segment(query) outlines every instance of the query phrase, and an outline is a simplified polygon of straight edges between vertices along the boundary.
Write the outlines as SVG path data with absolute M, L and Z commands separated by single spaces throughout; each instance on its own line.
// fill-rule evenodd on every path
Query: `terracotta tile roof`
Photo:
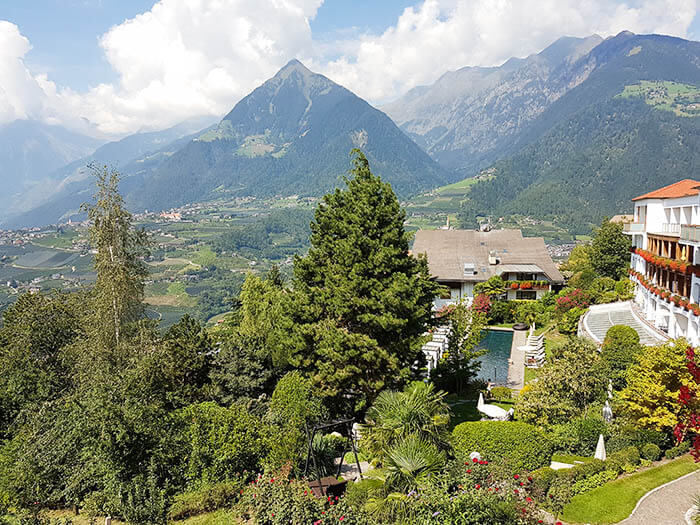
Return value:
M 479 232 L 471 230 L 420 230 L 416 232 L 412 253 L 416 254 L 427 253 L 430 272 L 439 280 L 464 282 L 468 281 L 477 282 L 484 281 L 495 275 L 500 275 L 504 271 L 526 271 L 535 273 L 535 267 L 544 273 L 552 282 L 563 282 L 563 277 L 547 252 L 543 238 L 523 237 L 520 230 L 495 230 L 488 232 Z M 496 253 L 501 262 L 496 265 L 489 264 L 489 254 L 492 250 Z M 474 266 L 475 275 L 465 275 L 465 265 Z
M 678 182 L 650 192 L 632 199 L 634 201 L 645 199 L 657 199 L 678 198 L 687 196 L 698 195 L 700 192 L 700 182 L 692 179 L 686 179 Z

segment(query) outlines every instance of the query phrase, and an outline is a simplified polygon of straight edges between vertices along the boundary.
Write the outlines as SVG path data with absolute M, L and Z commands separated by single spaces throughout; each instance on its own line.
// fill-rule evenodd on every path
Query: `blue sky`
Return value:
M 190 117 L 225 114 L 239 99 L 270 77 L 291 58 L 301 59 L 310 69 L 324 74 L 378 106 L 399 96 L 413 87 L 432 83 L 446 71 L 469 65 L 498 65 L 513 56 L 523 57 L 538 52 L 562 35 L 582 37 L 596 33 L 606 38 L 626 29 L 638 33 L 660 33 L 700 40 L 699 0 L 373 0 L 163 0 L 157 4 L 152 0 L 0 0 L 0 124 L 19 118 L 34 118 L 96 135 L 120 136 L 136 130 L 164 128 Z

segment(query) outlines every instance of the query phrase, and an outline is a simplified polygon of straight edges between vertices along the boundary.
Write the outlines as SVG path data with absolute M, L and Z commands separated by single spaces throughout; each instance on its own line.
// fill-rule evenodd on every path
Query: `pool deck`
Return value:
M 517 390 L 521 390 L 524 386 L 525 360 L 525 352 L 518 350 L 518 346 L 525 346 L 527 339 L 527 331 L 521 330 L 516 331 L 512 330 L 513 334 L 508 372 L 508 377 L 506 386 L 511 389 Z

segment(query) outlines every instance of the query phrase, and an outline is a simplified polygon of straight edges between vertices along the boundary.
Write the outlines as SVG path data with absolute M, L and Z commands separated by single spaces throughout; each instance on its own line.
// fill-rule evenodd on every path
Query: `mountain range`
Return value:
M 636 35 L 624 31 L 613 37 L 560 38 L 541 52 L 525 58 L 513 58 L 496 67 L 468 67 L 442 75 L 433 85 L 415 88 L 380 111 L 345 88 L 293 61 L 239 102 L 218 124 L 197 132 L 180 128 L 154 134 L 140 134 L 106 145 L 51 174 L 51 179 L 62 181 L 45 194 L 34 189 L 15 199 L 14 217 L 5 219 L 5 225 L 22 226 L 55 222 L 70 216 L 92 191 L 82 167 L 91 159 L 117 165 L 123 174 L 122 190 L 132 210 L 169 208 L 191 202 L 238 196 L 321 195 L 339 184 L 347 171 L 350 148 L 359 147 L 367 154 L 374 172 L 390 182 L 401 198 L 477 174 L 486 167 L 490 176 L 474 185 L 461 210 L 463 222 L 469 225 L 476 215 L 519 213 L 552 218 L 572 228 L 586 230 L 603 215 L 626 210 L 633 195 L 695 174 L 700 163 L 698 143 L 700 67 L 700 43 L 659 35 Z

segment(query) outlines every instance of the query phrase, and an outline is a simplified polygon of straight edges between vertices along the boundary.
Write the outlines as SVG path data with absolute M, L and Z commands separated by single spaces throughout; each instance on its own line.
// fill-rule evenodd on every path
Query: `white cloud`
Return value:
M 314 42 L 308 21 L 314 17 L 323 0 L 161 0 L 150 10 L 109 29 L 99 40 L 106 57 L 118 76 L 118 82 L 100 85 L 81 93 L 54 84 L 46 76 L 32 75 L 22 61 L 31 45 L 14 24 L 0 21 L 0 123 L 27 116 L 86 130 L 85 118 L 94 124 L 100 133 L 123 134 L 146 128 L 162 128 L 192 116 L 225 113 L 243 96 L 276 72 L 287 60 L 296 57 L 374 103 L 395 97 L 414 86 L 432 82 L 445 71 L 468 65 L 493 65 L 512 57 L 538 52 L 560 35 L 585 36 L 595 32 L 605 37 L 625 29 L 640 33 L 655 32 L 685 36 L 697 9 L 697 0 L 640 0 L 635 3 L 613 3 L 607 0 L 426 0 L 418 6 L 405 9 L 395 24 L 380 35 L 351 36 L 337 42 Z
M 586 36 L 596 33 L 604 37 L 626 30 L 638 33 L 658 33 L 685 36 L 697 9 L 697 0 L 649 0 L 636 4 L 622 3 L 618 4 L 605 0 L 427 0 L 418 6 L 405 9 L 395 25 L 379 36 L 363 35 L 356 44 L 356 53 L 333 60 L 326 64 L 319 62 L 320 68 L 330 77 L 362 96 L 376 102 L 392 98 L 414 86 L 434 82 L 443 72 L 469 65 L 498 65 L 512 56 L 526 56 L 540 51 L 559 36 Z
M 23 59 L 26 54 L 31 48 L 29 41 L 21 35 L 17 26 L 9 22 L 0 20 L 0 123 L 35 115 L 41 112 L 44 97 L 43 92 L 36 80 L 29 72 L 24 64 Z

